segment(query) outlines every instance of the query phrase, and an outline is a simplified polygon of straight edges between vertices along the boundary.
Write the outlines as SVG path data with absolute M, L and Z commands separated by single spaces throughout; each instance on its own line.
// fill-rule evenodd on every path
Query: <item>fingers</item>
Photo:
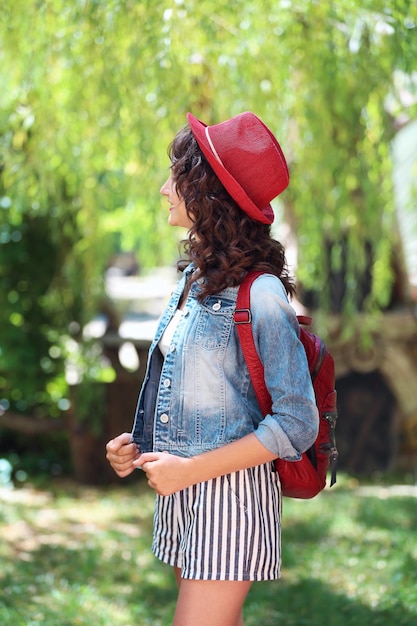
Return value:
M 124 461 L 128 459 L 132 461 L 137 458 L 139 454 L 137 446 L 135 443 L 129 443 L 120 448 L 115 450 L 110 447 L 106 447 L 106 457 L 109 459 L 117 459 L 121 461 Z
M 136 466 L 132 464 L 139 455 L 139 453 L 137 445 L 131 441 L 131 437 L 129 433 L 124 433 L 109 441 L 106 446 L 106 457 L 113 469 L 119 477 L 125 477 L 134 471 Z
M 145 453 L 139 454 L 138 458 L 134 461 L 134 465 L 137 467 L 143 467 L 147 463 L 148 463 L 159 460 L 164 455 L 168 454 L 168 452 L 149 452 Z
M 135 460 L 139 455 L 136 444 L 131 443 L 116 451 L 112 451 L 111 449 L 107 449 L 106 458 L 114 468 L 124 469 L 128 467 L 135 469 L 136 465 L 133 464 Z
M 157 459 L 154 458 L 150 459 L 149 457 L 149 453 L 144 453 L 146 454 L 139 454 L 139 456 L 134 460 L 133 465 L 140 468 L 144 469 L 144 464 L 152 460 L 152 461 Z
M 131 441 L 131 434 L 129 433 L 123 433 L 118 436 L 114 438 L 107 443 L 106 448 L 109 452 L 110 450 L 114 452 L 118 450 L 123 446 L 129 444 Z

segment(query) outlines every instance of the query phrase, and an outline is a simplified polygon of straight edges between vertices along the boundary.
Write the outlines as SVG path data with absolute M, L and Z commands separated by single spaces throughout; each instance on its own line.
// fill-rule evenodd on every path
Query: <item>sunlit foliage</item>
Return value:
M 298 279 L 305 292 L 313 293 L 313 303 L 324 310 L 335 308 L 352 317 L 357 310 L 377 310 L 390 305 L 392 281 L 392 253 L 396 233 L 390 142 L 400 122 L 416 118 L 415 60 L 417 56 L 417 6 L 413 0 L 321 0 L 237 0 L 231 4 L 210 0 L 177 0 L 43 1 L 4 0 L 0 28 L 0 284 L 2 307 L 0 313 L 0 394 L 34 404 L 34 388 L 42 395 L 51 383 L 58 397 L 62 389 L 55 384 L 63 368 L 62 335 L 77 331 L 94 312 L 102 290 L 103 269 L 112 251 L 135 250 L 141 268 L 173 262 L 178 250 L 159 198 L 159 188 L 169 168 L 165 149 L 189 110 L 209 124 L 249 109 L 260 115 L 280 139 L 290 163 L 292 183 L 277 211 L 289 222 L 298 244 Z M 332 302 L 329 276 L 342 274 L 344 287 L 338 302 Z

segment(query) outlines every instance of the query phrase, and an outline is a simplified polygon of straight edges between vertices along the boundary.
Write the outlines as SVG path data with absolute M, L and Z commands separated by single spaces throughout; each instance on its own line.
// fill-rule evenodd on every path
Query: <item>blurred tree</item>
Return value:
M 294 152 L 292 170 L 294 183 L 288 194 L 294 227 L 298 235 L 300 258 L 298 277 L 301 283 L 314 292 L 314 306 L 343 312 L 347 319 L 362 309 L 368 312 L 385 309 L 393 303 L 394 270 L 399 276 L 405 272 L 401 264 L 401 247 L 398 239 L 393 188 L 391 142 L 401 123 L 416 117 L 416 83 L 409 80 L 413 75 L 417 50 L 417 5 L 411 2 L 305 3 L 304 10 L 295 13 L 285 29 L 285 47 L 291 58 L 296 58 L 291 91 L 295 96 L 291 108 L 291 146 Z M 396 304 L 407 301 L 407 283 L 403 280 Z M 404 101 L 412 92 L 415 100 L 407 113 Z M 407 76 L 409 87 L 406 93 Z
M 392 300 L 393 266 L 396 226 L 390 146 L 399 119 L 416 119 L 417 6 L 413 0 L 320 0 L 239 0 L 225 5 L 214 0 L 108 1 L 3 1 L 0 31 L 0 217 L 0 395 L 6 408 L 52 415 L 58 414 L 66 388 L 63 373 L 66 339 L 71 333 L 78 340 L 80 327 L 93 315 L 102 292 L 103 269 L 111 251 L 136 249 L 141 267 L 173 262 L 177 246 L 166 224 L 166 212 L 161 210 L 158 191 L 168 168 L 166 147 L 189 110 L 210 124 L 248 109 L 258 113 L 278 136 L 290 161 L 292 183 L 276 210 L 291 226 L 298 242 L 298 276 L 304 296 L 324 310 L 340 310 L 354 323 L 353 313 L 359 310 L 376 311 L 386 308 Z M 414 96 L 405 103 L 405 92 Z

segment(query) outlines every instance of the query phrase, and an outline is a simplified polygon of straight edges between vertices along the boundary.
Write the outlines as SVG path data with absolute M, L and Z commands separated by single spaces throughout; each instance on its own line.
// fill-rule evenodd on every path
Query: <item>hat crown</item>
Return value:
M 278 142 L 266 125 L 253 112 L 244 112 L 228 120 L 211 126 L 207 126 L 189 113 L 187 117 L 192 131 L 203 153 L 216 174 L 226 189 L 242 210 L 252 218 L 263 223 L 272 223 L 274 216 L 270 202 L 288 186 L 289 180 L 288 169 L 284 155 Z
M 284 155 L 276 139 L 260 119 L 251 112 L 244 112 L 230 120 L 208 127 L 209 136 L 220 160 L 226 169 L 242 187 L 260 210 L 267 205 L 288 186 L 289 179 L 288 170 Z

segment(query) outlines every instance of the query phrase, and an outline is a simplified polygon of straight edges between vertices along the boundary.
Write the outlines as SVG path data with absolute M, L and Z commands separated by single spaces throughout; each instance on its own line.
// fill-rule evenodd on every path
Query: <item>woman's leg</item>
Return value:
M 177 585 L 178 589 L 180 588 L 182 578 L 181 577 L 181 570 L 179 567 L 175 567 L 174 565 L 174 572 Z
M 243 626 L 242 608 L 248 592 L 251 586 L 251 581 L 209 581 L 180 579 L 178 570 L 176 570 L 176 576 L 179 587 L 178 600 L 174 617 L 173 626 L 220 626 Z

